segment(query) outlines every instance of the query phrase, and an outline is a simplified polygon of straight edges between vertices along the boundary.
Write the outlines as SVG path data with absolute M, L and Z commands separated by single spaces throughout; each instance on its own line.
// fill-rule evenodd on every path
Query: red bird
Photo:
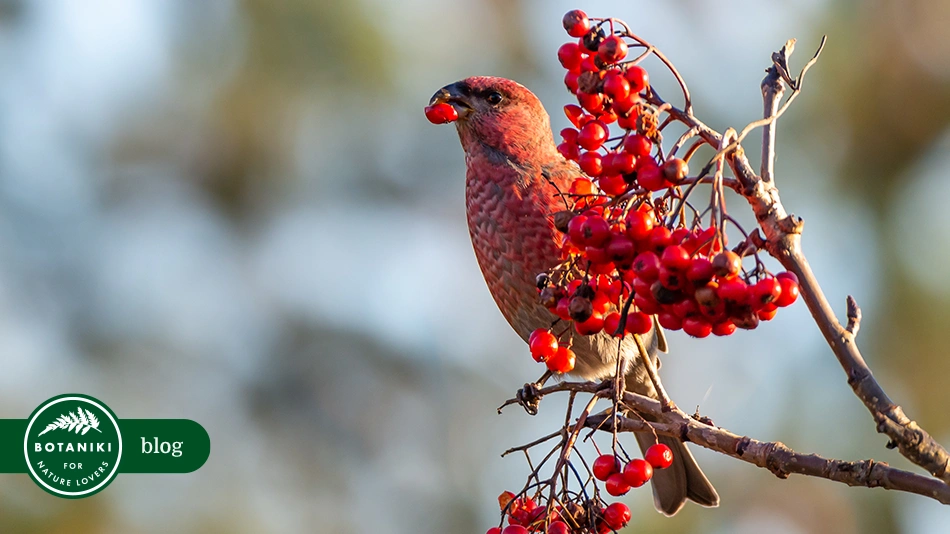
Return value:
M 557 191 L 567 191 L 572 180 L 580 175 L 580 170 L 557 151 L 550 126 L 549 116 L 536 96 L 524 86 L 507 79 L 481 76 L 468 78 L 442 88 L 432 98 L 429 104 L 448 103 L 459 113 L 456 124 L 466 161 L 466 198 L 467 220 L 477 261 L 496 304 L 513 329 L 526 341 L 533 330 L 548 327 L 557 318 L 540 304 L 535 280 L 539 273 L 546 272 L 561 262 L 559 248 L 560 236 L 554 225 L 553 214 L 566 208 Z M 718 495 L 684 444 L 676 439 L 661 436 L 659 440 L 673 450 L 675 463 L 669 468 L 656 471 L 652 479 L 655 505 L 660 512 L 671 516 L 681 509 L 687 499 L 704 506 L 715 507 L 719 501 Z M 614 375 L 618 355 L 617 340 L 604 333 L 591 336 L 575 336 L 572 348 L 576 355 L 574 375 L 590 381 Z M 640 361 L 635 343 L 629 337 L 621 344 L 620 357 L 624 360 L 627 390 L 656 398 L 656 392 Z M 652 435 L 636 434 L 642 451 L 654 443 Z M 656 335 L 648 335 L 644 339 L 656 355 Z

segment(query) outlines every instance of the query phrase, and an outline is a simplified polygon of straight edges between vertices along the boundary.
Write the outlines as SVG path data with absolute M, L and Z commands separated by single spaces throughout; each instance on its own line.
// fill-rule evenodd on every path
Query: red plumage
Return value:
M 550 270 L 561 262 L 559 247 L 561 236 L 554 226 L 553 214 L 568 207 L 559 194 L 568 190 L 573 179 L 581 175 L 578 168 L 559 154 L 554 143 L 548 115 L 535 95 L 517 82 L 495 77 L 472 77 L 445 87 L 433 96 L 432 102 L 448 102 L 458 111 L 457 128 L 466 159 L 466 206 L 468 223 L 476 258 L 496 304 L 514 330 L 525 340 L 534 329 L 549 327 L 556 317 L 539 303 L 535 280 L 537 275 Z M 655 397 L 654 387 L 639 363 L 634 343 L 628 340 L 618 345 L 617 340 L 602 333 L 594 336 L 574 336 L 572 348 L 577 358 L 573 374 L 588 379 L 604 378 L 615 373 L 618 356 L 624 361 L 627 389 Z M 656 508 L 669 515 L 676 514 L 687 498 L 708 506 L 718 505 L 718 496 L 682 443 L 668 438 L 660 438 L 674 451 L 674 466 L 658 472 L 653 479 Z M 642 448 L 654 444 L 653 436 L 637 436 Z M 645 340 L 655 345 L 654 335 Z

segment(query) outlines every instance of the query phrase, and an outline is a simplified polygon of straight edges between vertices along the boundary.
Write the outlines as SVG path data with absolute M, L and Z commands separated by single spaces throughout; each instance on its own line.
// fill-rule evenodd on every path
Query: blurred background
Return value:
M 251 2 L 146 0 L 0 1 L 0 417 L 24 418 L 47 397 L 66 392 L 89 393 L 109 404 L 121 418 L 195 418 L 212 436 L 212 454 L 204 468 L 190 475 L 121 475 L 103 494 L 76 501 L 53 499 L 22 474 L 0 478 L 0 529 L 5 533 L 312 532 L 332 534 L 481 533 L 497 521 L 497 494 L 520 488 L 529 469 L 520 457 L 499 458 L 501 451 L 553 431 L 563 418 L 564 399 L 548 398 L 533 419 L 515 408 L 496 416 L 495 407 L 540 371 L 495 308 L 474 261 L 463 214 L 463 157 L 453 128 L 428 125 L 421 110 L 438 87 L 475 73 L 514 77 L 536 91 L 552 113 L 555 131 L 567 125 L 558 107 L 568 102 L 555 52 L 565 39 L 560 16 L 570 8 L 624 19 L 674 61 L 691 86 L 697 115 L 721 131 L 761 116 L 760 82 L 772 51 L 797 36 L 796 72 L 827 33 L 827 49 L 780 128 L 777 174 L 786 207 L 806 220 L 804 247 L 832 304 L 843 315 L 847 293 L 855 295 L 866 316 L 858 342 L 885 389 L 938 440 L 950 445 L 950 363 L 943 338 L 950 323 L 950 211 L 950 33 L 950 2 L 921 0 L 734 2 L 673 1 L 659 2 L 292 0 Z M 831 457 L 880 460 L 912 469 L 896 452 L 889 451 L 800 302 L 757 330 L 698 342 L 675 333 L 662 370 L 672 397 L 688 411 L 695 405 L 729 430 Z M 802 478 L 779 480 L 766 471 L 693 447 L 723 501 L 716 511 L 688 506 L 673 520 L 654 513 L 648 489 L 629 493 L 636 531 L 675 533 L 950 533 L 950 509 L 923 498 Z M 654 70 L 653 84 L 672 98 L 672 82 Z M 757 166 L 757 134 L 747 145 Z

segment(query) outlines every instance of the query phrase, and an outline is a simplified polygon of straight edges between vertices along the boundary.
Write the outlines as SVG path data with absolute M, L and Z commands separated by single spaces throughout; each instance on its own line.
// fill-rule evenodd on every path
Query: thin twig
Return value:
M 654 363 L 639 334 L 633 334 L 633 338 L 638 348 L 639 355 L 649 377 L 654 386 L 659 400 L 664 411 L 669 411 L 675 406 L 663 387 Z

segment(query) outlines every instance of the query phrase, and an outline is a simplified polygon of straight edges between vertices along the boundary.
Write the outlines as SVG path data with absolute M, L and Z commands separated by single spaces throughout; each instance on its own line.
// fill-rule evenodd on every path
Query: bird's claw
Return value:
M 523 388 L 518 391 L 516 395 L 516 399 L 529 415 L 537 415 L 541 396 L 539 392 L 539 384 L 535 383 L 526 383 Z

